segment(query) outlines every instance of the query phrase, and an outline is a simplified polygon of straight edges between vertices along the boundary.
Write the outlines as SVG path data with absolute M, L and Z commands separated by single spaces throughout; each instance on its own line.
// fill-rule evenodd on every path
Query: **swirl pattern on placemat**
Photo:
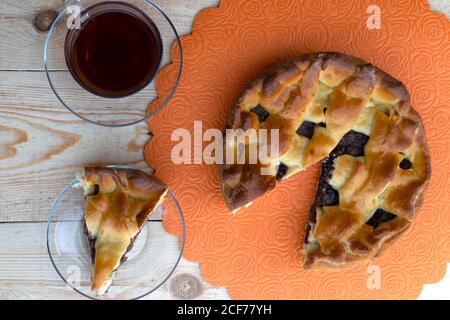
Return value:
M 169 185 L 179 199 L 186 217 L 187 233 L 185 257 L 200 263 L 203 277 L 213 285 L 227 287 L 232 298 L 285 299 L 344 298 L 362 299 L 417 298 L 424 284 L 437 281 L 444 276 L 446 263 L 450 260 L 450 182 L 450 110 L 449 106 L 450 74 L 450 22 L 445 16 L 431 12 L 426 0 L 378 1 L 324 0 L 305 1 L 297 0 L 222 0 L 219 7 L 203 10 L 195 19 L 192 35 L 183 36 L 184 71 L 180 86 L 170 104 L 148 122 L 155 136 L 145 148 L 146 159 L 156 170 L 156 175 Z M 184 127 L 193 135 L 194 121 L 203 120 L 203 130 L 216 127 L 222 131 L 228 111 L 247 84 L 258 77 L 263 71 L 299 54 L 310 51 L 338 51 L 361 58 L 376 65 L 404 83 L 412 96 L 412 104 L 422 117 L 430 149 L 433 172 L 423 206 L 411 228 L 379 257 L 367 263 L 341 271 L 304 271 L 301 265 L 301 247 L 318 171 L 318 165 L 298 174 L 235 215 L 228 212 L 221 195 L 215 165 L 200 164 L 176 165 L 171 161 L 171 151 L 178 141 L 171 141 L 172 131 Z M 173 80 L 178 67 L 175 63 L 164 68 L 158 76 L 156 86 L 161 100 L 168 94 L 164 84 Z M 369 30 L 366 26 L 368 6 L 375 3 L 381 8 L 381 29 Z M 167 208 L 164 224 L 168 232 L 181 236 L 180 222 L 172 208 Z M 379 267 L 380 286 L 370 287 L 371 266 Z M 173 49 L 172 55 L 177 57 L 180 53 Z

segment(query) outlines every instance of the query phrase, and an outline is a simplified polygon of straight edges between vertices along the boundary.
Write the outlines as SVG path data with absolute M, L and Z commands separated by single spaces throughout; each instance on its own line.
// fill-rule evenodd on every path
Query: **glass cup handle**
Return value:
M 89 17 L 89 13 L 84 13 L 82 17 L 81 14 L 84 9 L 80 2 L 80 0 L 63 0 L 64 2 L 66 13 L 69 16 L 67 20 L 67 27 L 70 29 L 79 29 L 81 28 L 81 24 Z
M 63 0 L 64 4 L 66 8 L 67 9 L 72 6 L 77 6 L 81 8 L 82 7 L 80 1 L 81 0 Z

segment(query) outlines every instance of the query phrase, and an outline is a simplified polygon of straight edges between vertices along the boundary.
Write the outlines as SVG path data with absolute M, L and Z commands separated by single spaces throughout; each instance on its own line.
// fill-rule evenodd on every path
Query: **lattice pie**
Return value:
M 104 294 L 110 286 L 115 272 L 126 259 L 127 252 L 131 249 L 134 240 L 150 216 L 162 201 L 167 193 L 167 187 L 156 178 L 142 171 L 133 169 L 99 168 L 89 167 L 84 169 L 83 175 L 79 180 L 85 191 L 87 201 L 85 215 L 86 226 L 93 264 L 92 275 L 92 290 L 99 295 Z
M 339 53 L 322 53 L 318 54 L 305 54 L 257 80 L 247 89 L 231 112 L 226 129 L 279 129 L 279 157 L 255 164 L 227 164 L 218 166 L 223 194 L 229 208 L 234 211 L 275 188 L 278 182 L 322 160 L 322 169 L 307 227 L 304 249 L 304 266 L 308 268 L 327 267 L 336 267 L 375 256 L 391 240 L 407 229 L 421 203 L 423 194 L 430 176 L 430 160 L 423 127 L 420 117 L 410 104 L 410 97 L 404 85 L 376 67 L 362 60 Z M 230 146 L 238 155 L 249 146 L 235 144 Z M 270 175 L 261 175 L 261 167 L 269 171 Z

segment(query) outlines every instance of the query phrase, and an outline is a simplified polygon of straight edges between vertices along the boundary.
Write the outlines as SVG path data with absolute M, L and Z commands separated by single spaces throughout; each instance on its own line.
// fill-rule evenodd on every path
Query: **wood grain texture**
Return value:
M 41 10 L 54 10 L 58 12 L 63 8 L 63 0 L 1 0 L 0 5 L 0 70 L 43 70 L 43 56 L 44 44 L 46 33 L 37 31 L 33 25 L 34 18 Z M 186 34 L 190 33 L 193 19 L 198 12 L 204 8 L 217 5 L 219 0 L 154 0 L 166 13 L 171 19 L 180 34 Z
M 432 11 L 439 12 L 440 12 L 442 13 L 448 17 L 450 17 L 450 1 L 446 0 L 428 0 L 429 3 L 431 7 Z
M 142 150 L 149 137 L 149 130 L 145 124 L 122 128 L 108 129 L 89 124 L 79 119 L 66 110 L 55 97 L 51 91 L 41 65 L 44 35 L 36 31 L 32 26 L 33 17 L 42 10 L 60 8 L 63 0 L 53 0 L 49 1 L 1 0 L 0 8 L 0 70 L 34 70 L 32 71 L 0 71 L 0 222 L 27 221 L 45 221 L 52 202 L 64 186 L 82 166 L 90 164 L 128 164 L 140 167 L 145 167 Z M 183 0 L 159 1 L 173 20 L 180 33 L 190 33 L 194 15 L 204 7 L 217 5 L 219 0 L 187 1 Z M 94 109 L 89 101 L 80 101 L 81 107 L 88 115 L 111 112 L 108 105 L 95 105 Z M 116 116 L 123 120 L 134 119 L 143 114 L 119 109 Z M 148 101 L 143 97 L 137 101 L 142 105 L 142 113 Z M 68 91 L 70 96 L 77 97 L 76 91 Z M 64 86 L 64 80 L 60 85 Z
M 43 69 L 43 50 L 46 33 L 37 31 L 33 25 L 36 15 L 44 10 L 61 10 L 63 0 L 0 0 L 0 7 L 0 299 L 80 299 L 80 295 L 66 287 L 54 270 L 47 255 L 44 236 L 47 218 L 52 203 L 61 190 L 81 167 L 88 165 L 127 164 L 139 167 L 147 167 L 142 151 L 150 136 L 148 126 L 144 124 L 123 128 L 108 129 L 89 124 L 75 117 L 62 106 L 50 90 Z M 227 298 L 226 289 L 210 287 L 201 278 L 198 266 L 183 259 L 172 278 L 148 298 L 153 299 L 182 299 L 186 298 L 217 299 Z M 193 19 L 202 8 L 218 5 L 218 0 L 162 0 L 157 2 L 172 19 L 180 34 L 190 33 Z M 163 242 L 169 235 L 163 231 L 160 222 L 150 222 L 159 226 L 156 231 Z M 87 113 L 94 112 L 88 100 L 80 102 Z M 95 113 L 110 112 L 108 106 L 96 105 Z M 117 115 L 123 118 L 137 116 L 127 111 L 122 111 Z M 161 220 L 161 213 L 152 216 L 152 220 Z M 174 241 L 172 253 L 177 253 L 178 244 Z M 69 91 L 69 95 L 76 96 L 76 92 Z M 146 104 L 147 100 L 142 100 L 142 105 Z
M 54 269 L 47 254 L 45 234 L 46 228 L 46 223 L 23 223 L 19 224 L 0 224 L 0 300 L 5 299 L 81 299 L 80 295 L 64 284 Z M 198 265 L 182 259 L 176 271 L 166 283 L 159 289 L 144 299 L 221 299 L 226 297 L 226 289 L 213 287 L 204 282 L 201 277 Z M 160 257 L 161 261 L 154 261 L 154 265 L 171 264 L 178 255 L 178 240 L 165 232 L 160 222 L 149 222 L 146 229 L 154 235 L 155 245 L 164 246 L 164 253 Z
M 128 164 L 140 167 L 146 167 L 141 150 L 149 138 L 149 128 L 144 124 L 122 128 L 109 129 L 90 124 L 77 118 L 60 106 L 58 101 L 54 99 L 41 72 L 8 72 L 8 78 L 0 78 L 0 88 L 2 96 L 0 102 L 0 221 L 45 221 L 52 201 L 80 168 L 86 165 Z

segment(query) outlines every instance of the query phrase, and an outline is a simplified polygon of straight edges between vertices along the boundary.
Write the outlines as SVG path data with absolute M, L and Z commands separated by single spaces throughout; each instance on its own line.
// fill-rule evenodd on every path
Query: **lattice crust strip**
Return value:
M 220 165 L 219 172 L 224 197 L 231 211 L 235 211 L 273 189 L 277 183 L 323 159 L 321 176 L 318 184 L 305 239 L 305 267 L 338 266 L 371 257 L 379 253 L 384 244 L 406 230 L 419 206 L 430 175 L 430 160 L 423 127 L 420 117 L 411 107 L 409 95 L 404 85 L 376 67 L 362 60 L 339 53 L 319 53 L 303 55 L 260 78 L 250 85 L 231 112 L 226 128 L 257 129 L 279 130 L 279 156 L 263 163 Z M 231 145 L 237 154 L 248 151 L 248 146 Z M 261 175 L 261 167 L 265 167 L 272 174 Z

